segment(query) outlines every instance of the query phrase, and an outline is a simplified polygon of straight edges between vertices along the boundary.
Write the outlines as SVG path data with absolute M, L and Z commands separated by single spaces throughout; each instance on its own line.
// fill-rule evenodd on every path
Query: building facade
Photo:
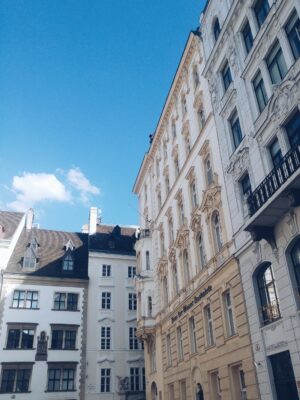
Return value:
M 89 286 L 87 348 L 86 386 L 85 400 L 102 399 L 113 400 L 120 399 L 145 400 L 145 375 L 143 351 L 143 343 L 136 338 L 136 316 L 137 300 L 133 283 L 136 272 L 136 260 L 134 248 L 136 229 L 102 224 L 97 222 L 97 209 L 91 207 L 89 229 Z
M 155 132 L 151 137 L 150 147 L 145 156 L 135 183 L 134 190 L 138 197 L 141 229 L 136 243 L 137 261 L 137 272 L 136 283 L 138 310 L 137 335 L 145 341 L 146 391 L 148 399 L 167 399 L 172 400 L 200 398 L 202 390 L 205 399 L 259 399 L 241 281 L 238 264 L 233 255 L 235 251 L 219 146 L 207 84 L 202 75 L 204 66 L 204 54 L 198 30 L 190 34 Z
M 18 398 L 23 400 L 36 399 L 84 399 L 86 315 L 88 276 L 88 234 L 72 233 L 39 229 L 33 227 L 33 210 L 29 210 L 25 220 L 22 216 L 17 215 L 12 224 L 11 218 L 6 218 L 9 213 L 0 213 L 0 224 L 5 232 L 9 232 L 21 217 L 20 233 L 3 274 L 1 305 L 1 314 L 0 351 L 1 367 L 0 397 L 4 399 Z
M 300 379 L 300 321 L 299 316 L 300 256 L 300 190 L 300 113 L 299 109 L 300 99 L 300 3 L 296 0 L 267 0 L 225 1 L 209 0 L 200 19 L 204 48 L 205 62 L 204 77 L 208 80 L 220 146 L 233 231 L 242 278 L 261 399 L 266 400 L 299 399 Z

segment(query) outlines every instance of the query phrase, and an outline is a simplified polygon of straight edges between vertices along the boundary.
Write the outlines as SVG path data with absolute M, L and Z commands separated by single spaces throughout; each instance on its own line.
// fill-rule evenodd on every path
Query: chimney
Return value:
M 97 207 L 92 207 L 90 208 L 89 223 L 89 235 L 92 235 L 96 233 L 97 231 L 98 212 L 98 211 Z
M 33 225 L 34 217 L 34 211 L 31 207 L 27 212 L 26 221 L 26 228 L 27 230 L 31 230 Z

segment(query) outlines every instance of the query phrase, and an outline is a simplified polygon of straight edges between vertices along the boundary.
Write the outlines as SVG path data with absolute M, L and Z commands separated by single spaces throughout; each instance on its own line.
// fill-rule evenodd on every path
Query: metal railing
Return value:
M 253 216 L 280 188 L 294 173 L 294 172 L 300 168 L 300 154 L 299 145 L 291 149 L 282 159 L 276 167 L 272 170 L 255 190 L 248 196 L 247 201 L 248 203 L 250 216 Z
M 264 325 L 266 325 L 281 318 L 279 306 L 278 302 L 275 300 L 265 305 L 260 309 L 262 317 L 262 321 Z

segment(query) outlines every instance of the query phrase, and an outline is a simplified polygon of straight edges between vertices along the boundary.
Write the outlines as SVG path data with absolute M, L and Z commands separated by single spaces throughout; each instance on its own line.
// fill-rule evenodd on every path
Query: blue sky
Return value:
M 141 161 L 149 143 L 149 136 L 154 130 L 190 30 L 197 27 L 200 13 L 204 4 L 204 0 L 151 0 L 1 0 L 0 7 L 0 209 L 21 210 L 33 206 L 37 215 L 36 220 L 43 228 L 65 230 L 79 230 L 88 219 L 89 207 L 96 206 L 102 209 L 102 223 L 138 224 L 137 202 L 132 189 Z

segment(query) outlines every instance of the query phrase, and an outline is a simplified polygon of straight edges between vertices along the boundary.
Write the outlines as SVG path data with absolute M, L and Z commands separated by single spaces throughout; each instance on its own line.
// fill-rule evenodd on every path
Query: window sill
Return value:
M 240 336 L 239 335 L 237 332 L 232 335 L 230 336 L 227 336 L 224 340 L 225 343 L 230 341 L 231 340 L 236 338 Z
M 32 391 L 20 391 L 10 392 L 12 391 L 7 392 L 3 391 L 0 391 L 0 394 L 17 394 L 28 393 L 32 393 Z
M 282 318 L 280 315 L 280 317 L 272 321 L 265 323 L 261 323 L 261 329 L 263 329 L 269 327 L 274 324 L 275 326 L 276 322 L 278 324 L 281 320 L 282 322 Z
M 48 348 L 48 350 L 52 350 L 63 351 L 77 351 L 80 349 L 76 348 L 72 349 L 56 348 Z
M 216 347 L 216 346 L 215 342 L 214 344 L 208 345 L 205 347 L 205 351 L 209 350 Z
M 11 307 L 13 306 L 9 307 L 10 309 L 17 310 L 40 310 L 40 308 L 34 308 L 20 307 Z
M 61 311 L 76 312 L 80 312 L 80 310 L 79 309 L 75 310 L 61 309 L 53 309 L 52 307 L 51 311 Z
M 3 350 L 13 350 L 13 351 L 17 350 L 21 351 L 26 350 L 36 350 L 36 348 L 9 348 L 5 347 L 7 348 L 3 348 Z
M 67 392 L 65 393 L 71 392 L 75 392 L 78 390 L 74 389 L 72 390 L 55 390 L 51 391 L 49 390 L 45 390 L 45 393 L 58 393 Z

